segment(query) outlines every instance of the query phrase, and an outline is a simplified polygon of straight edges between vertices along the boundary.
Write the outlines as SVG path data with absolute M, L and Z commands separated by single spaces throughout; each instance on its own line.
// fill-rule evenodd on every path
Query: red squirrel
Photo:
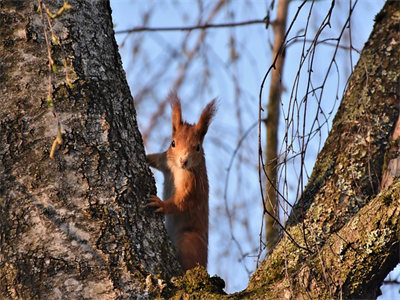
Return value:
M 208 244 L 208 228 L 209 208 L 208 199 L 209 189 L 205 158 L 202 144 L 212 119 L 216 112 L 216 99 L 212 100 L 203 110 L 197 124 L 192 125 L 182 120 L 181 103 L 176 93 L 172 92 L 168 96 L 171 104 L 172 112 L 172 141 L 167 151 L 160 153 L 146 155 L 149 165 L 163 172 L 164 180 L 163 201 L 155 195 L 150 196 L 148 205 L 155 208 L 155 211 L 166 215 L 166 229 L 177 251 L 178 259 L 184 271 L 193 268 L 198 264 L 207 268 Z

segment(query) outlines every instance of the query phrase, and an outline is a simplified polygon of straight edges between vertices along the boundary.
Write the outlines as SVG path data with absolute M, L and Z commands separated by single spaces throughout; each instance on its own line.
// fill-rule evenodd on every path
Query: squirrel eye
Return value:
M 176 141 L 172 140 L 171 145 L 173 147 L 175 147 L 175 142 Z
M 196 151 L 199 152 L 200 150 L 200 144 L 198 144 L 196 148 Z

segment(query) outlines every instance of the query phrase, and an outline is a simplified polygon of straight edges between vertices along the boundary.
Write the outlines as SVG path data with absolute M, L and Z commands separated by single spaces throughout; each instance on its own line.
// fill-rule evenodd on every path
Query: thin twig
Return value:
M 257 24 L 266 24 L 267 28 L 270 24 L 273 25 L 275 24 L 273 22 L 269 22 L 265 19 L 260 19 L 256 20 L 252 20 L 239 22 L 235 22 L 218 24 L 207 24 L 209 23 L 204 24 L 189 26 L 183 26 L 161 27 L 152 27 L 140 26 L 134 27 L 130 29 L 116 31 L 115 34 L 122 34 L 139 32 L 148 31 L 185 31 L 200 30 L 204 30 L 210 28 L 223 28 L 230 27 L 245 26 Z

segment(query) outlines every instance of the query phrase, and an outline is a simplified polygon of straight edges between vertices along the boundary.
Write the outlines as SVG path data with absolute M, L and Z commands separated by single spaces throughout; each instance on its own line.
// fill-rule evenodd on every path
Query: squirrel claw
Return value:
M 148 207 L 152 207 L 156 208 L 155 212 L 160 213 L 165 213 L 164 210 L 164 203 L 160 198 L 155 195 L 151 195 L 148 199 L 148 203 L 147 205 Z

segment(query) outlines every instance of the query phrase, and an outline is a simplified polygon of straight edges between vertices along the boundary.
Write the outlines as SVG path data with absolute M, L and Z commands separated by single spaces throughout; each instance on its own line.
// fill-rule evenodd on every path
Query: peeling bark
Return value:
M 149 296 L 146 286 L 146 277 L 151 274 L 167 278 L 181 272 L 162 224 L 162 219 L 146 208 L 146 198 L 155 192 L 154 180 L 146 163 L 142 139 L 137 127 L 135 111 L 115 41 L 109 3 L 104 0 L 92 1 L 70 0 L 72 9 L 51 20 L 53 30 L 62 46 L 52 43 L 50 52 L 58 71 L 52 76 L 52 108 L 48 107 L 46 97 L 49 87 L 48 56 L 44 33 L 47 23 L 46 17 L 42 23 L 37 1 L 1 1 L 0 6 L 0 235 L 0 298 L 61 298 L 67 295 L 71 299 L 83 298 L 108 299 Z M 58 131 L 57 115 L 61 125 L 62 143 L 56 151 L 54 159 L 49 159 L 49 153 Z M 42 0 L 53 13 L 63 6 L 63 0 Z M 66 84 L 64 58 L 67 62 L 67 70 L 72 86 Z M 49 38 L 52 33 L 46 28 Z

